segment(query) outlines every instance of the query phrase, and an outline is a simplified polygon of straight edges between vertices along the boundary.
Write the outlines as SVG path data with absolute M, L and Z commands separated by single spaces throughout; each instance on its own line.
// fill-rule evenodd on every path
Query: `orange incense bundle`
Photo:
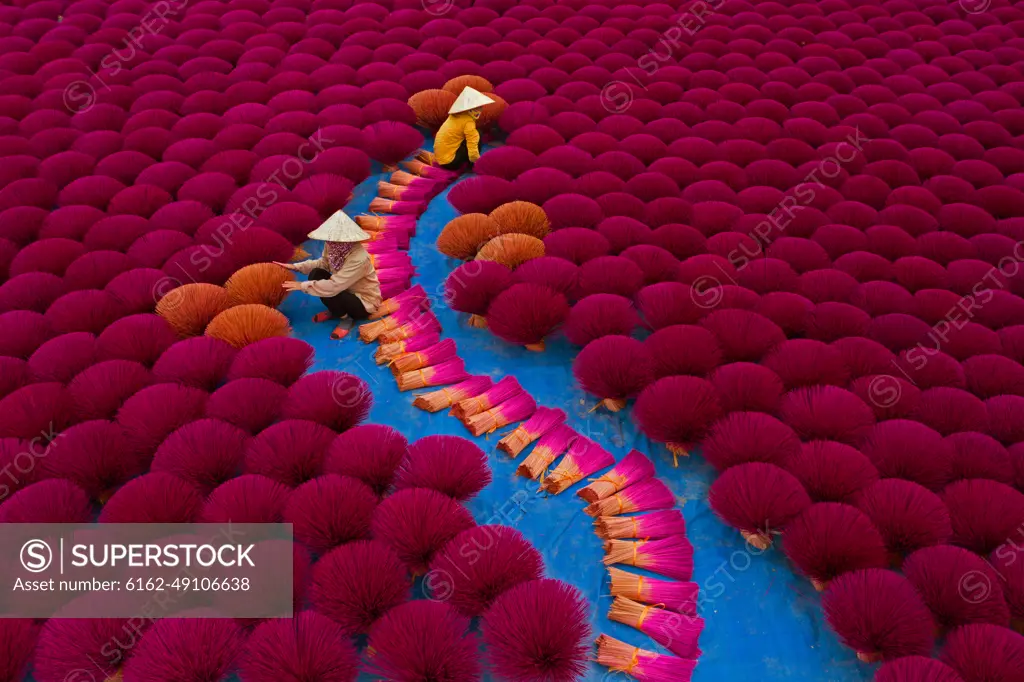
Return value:
M 686 531 L 686 524 L 681 512 L 677 508 L 656 512 L 631 516 L 601 516 L 594 520 L 595 532 L 599 537 L 606 540 L 617 539 L 659 539 L 669 537 L 676 534 L 685 535 Z
M 452 339 L 446 339 L 425 349 L 405 353 L 391 360 L 390 365 L 391 371 L 395 376 L 441 363 L 456 357 L 456 342 Z
M 589 505 L 585 509 L 585 513 L 593 517 L 602 516 L 615 516 L 626 513 L 666 510 L 672 508 L 675 503 L 675 497 L 669 488 L 661 481 L 655 478 L 650 478 L 633 485 L 607 498 Z
M 693 565 L 693 547 L 684 536 L 675 535 L 667 538 L 656 540 L 642 540 L 635 542 L 620 540 L 611 540 L 605 543 L 605 556 L 603 560 L 605 565 L 623 564 L 646 569 L 677 580 L 688 581 L 692 579 Z
M 607 668 L 612 672 L 621 672 L 642 682 L 690 682 L 697 661 L 693 659 L 686 659 L 675 656 L 664 655 L 632 646 L 603 634 L 597 638 L 597 663 Z
M 471 417 L 487 410 L 523 392 L 523 390 L 516 379 L 511 376 L 506 376 L 489 389 L 480 395 L 462 400 L 454 404 L 450 412 L 451 415 L 465 422 Z
M 395 358 L 406 353 L 425 349 L 439 342 L 440 339 L 439 332 L 433 332 L 420 334 L 405 340 L 380 345 L 375 354 L 375 360 L 377 364 L 386 364 Z
M 456 383 L 465 380 L 469 376 L 465 369 L 462 359 L 457 357 L 434 366 L 405 373 L 397 377 L 398 389 L 402 392 L 432 386 L 441 386 Z
M 703 619 L 695 616 L 684 616 L 667 610 L 661 605 L 645 605 L 623 597 L 616 597 L 609 611 L 608 616 L 610 620 L 628 625 L 646 634 L 673 653 L 683 658 L 694 659 L 701 654 L 698 644 L 704 625 Z
M 614 567 L 608 567 L 611 584 L 611 596 L 616 597 L 623 597 L 637 602 L 660 605 L 674 612 L 689 615 L 696 615 L 699 592 L 699 584 L 691 582 L 663 580 L 625 571 Z
M 515 458 L 529 445 L 559 425 L 564 423 L 566 419 L 565 411 L 555 408 L 542 407 L 538 408 L 528 420 L 503 437 L 497 444 L 497 448 L 510 457 Z
M 633 449 L 629 454 L 611 470 L 578 492 L 579 497 L 590 503 L 594 503 L 604 499 L 620 491 L 627 486 L 646 480 L 654 475 L 654 466 L 647 457 Z
M 453 386 L 442 388 L 440 390 L 422 394 L 418 394 L 413 403 L 414 406 L 425 411 L 433 413 L 452 406 L 456 402 L 479 395 L 492 387 L 494 382 L 487 376 L 473 376 L 468 379 Z
M 614 456 L 591 440 L 580 436 L 573 443 L 566 455 L 553 472 L 548 475 L 543 481 L 542 488 L 551 494 L 559 494 L 578 482 L 602 469 L 614 465 Z
M 552 462 L 566 450 L 578 436 L 577 432 L 563 424 L 558 426 L 540 438 L 533 450 L 519 466 L 516 473 L 520 476 L 535 480 L 539 478 Z
M 379 336 L 380 343 L 392 343 L 408 339 L 423 333 L 440 332 L 441 328 L 440 323 L 430 311 L 414 311 L 409 320 L 394 330 L 386 331 Z
M 369 211 L 379 213 L 387 213 L 397 215 L 419 215 L 426 209 L 427 203 L 425 200 L 408 201 L 398 201 L 379 197 L 375 197 L 371 202 L 368 209 Z
M 522 392 L 494 407 L 477 414 L 468 419 L 464 424 L 475 437 L 492 432 L 509 424 L 526 419 L 536 410 L 536 402 L 529 394 Z
M 421 309 L 424 310 L 430 308 L 430 302 L 422 285 L 417 284 L 409 289 L 395 296 L 384 301 L 380 304 L 375 312 L 370 315 L 370 319 L 376 320 L 386 316 L 391 315 L 403 310 Z

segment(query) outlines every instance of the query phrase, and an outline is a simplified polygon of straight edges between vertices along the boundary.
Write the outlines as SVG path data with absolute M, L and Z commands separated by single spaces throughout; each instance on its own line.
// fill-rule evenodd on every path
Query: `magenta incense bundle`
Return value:
M 608 614 L 610 620 L 628 625 L 648 635 L 658 643 L 680 657 L 693 659 L 698 657 L 700 653 L 698 646 L 699 638 L 704 626 L 704 620 L 698 617 L 677 614 L 657 605 L 645 605 L 620 596 L 615 598 Z
M 598 471 L 614 464 L 614 456 L 591 440 L 584 437 L 579 437 L 574 441 L 566 455 L 553 472 L 544 479 L 542 488 L 552 494 L 559 494 L 573 485 Z
M 537 408 L 536 403 L 530 395 L 524 392 L 505 401 L 494 407 L 472 416 L 464 422 L 466 426 L 475 437 L 492 432 L 507 425 L 529 418 Z
M 686 524 L 681 512 L 677 509 L 666 510 L 629 516 L 599 516 L 594 520 L 595 533 L 604 540 L 619 539 L 658 539 L 665 538 L 675 535 L 686 535 Z
M 693 547 L 684 536 L 672 536 L 658 540 L 642 540 L 635 542 L 620 540 L 611 540 L 605 543 L 605 556 L 603 560 L 605 565 L 624 564 L 647 569 L 670 578 L 687 581 L 692 580 L 693 564 Z
M 439 364 L 457 356 L 456 342 L 452 339 L 445 339 L 423 350 L 407 352 L 392 359 L 389 364 L 393 374 L 397 376 L 403 373 Z
M 658 579 L 626 571 L 613 567 L 608 567 L 611 584 L 611 596 L 622 597 L 645 604 L 659 605 L 678 613 L 692 616 L 696 615 L 699 592 L 699 585 L 693 582 Z
M 638 451 L 632 450 L 611 470 L 592 483 L 580 490 L 577 495 L 589 503 L 594 503 L 604 499 L 618 492 L 626 487 L 642 481 L 654 475 L 654 466 L 647 457 Z
M 497 448 L 510 457 L 515 458 L 528 446 L 559 425 L 564 423 L 566 419 L 566 413 L 558 408 L 539 407 L 529 419 L 504 436 L 497 444 Z
M 375 353 L 375 360 L 377 364 L 386 364 L 396 357 L 408 352 L 413 352 L 426 349 L 434 345 L 440 341 L 439 331 L 433 331 L 418 334 L 407 339 L 390 343 L 380 345 Z
M 533 450 L 518 467 L 516 473 L 520 476 L 536 480 L 540 478 L 551 463 L 566 450 L 578 436 L 576 432 L 565 424 L 557 426 L 539 439 Z
M 697 660 L 668 655 L 664 655 L 632 646 L 603 634 L 597 638 L 597 663 L 607 668 L 612 672 L 621 672 L 641 682 L 690 682 Z
M 418 394 L 413 402 L 413 406 L 428 412 L 436 412 L 449 407 L 460 401 L 477 396 L 488 390 L 494 385 L 490 377 L 482 376 L 472 376 L 467 379 L 453 386 L 445 387 L 433 392 Z
M 584 509 L 587 514 L 594 517 L 605 516 L 616 516 L 626 513 L 655 511 L 671 509 L 675 503 L 675 497 L 669 488 L 659 479 L 650 478 L 627 488 L 603 500 L 593 503 Z

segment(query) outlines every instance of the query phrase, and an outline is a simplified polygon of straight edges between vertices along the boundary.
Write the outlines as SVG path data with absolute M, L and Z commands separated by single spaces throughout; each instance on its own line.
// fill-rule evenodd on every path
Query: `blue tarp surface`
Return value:
M 535 353 L 503 343 L 486 330 L 467 328 L 463 316 L 443 306 L 443 279 L 458 263 L 437 252 L 433 242 L 444 225 L 457 215 L 446 199 L 447 192 L 435 198 L 420 220 L 410 251 L 420 282 L 434 299 L 433 308 L 443 327 L 442 337 L 454 338 L 470 372 L 499 378 L 512 373 L 540 404 L 563 409 L 569 417 L 569 425 L 621 458 L 634 447 L 655 460 L 659 475 L 676 494 L 688 525 L 688 536 L 695 549 L 695 576 L 702 593 L 700 611 L 707 624 L 701 639 L 702 653 L 693 678 L 695 682 L 785 681 L 848 682 L 872 679 L 872 667 L 858 663 L 852 652 L 841 645 L 823 618 L 820 597 L 807 581 L 796 576 L 778 549 L 755 556 L 735 531 L 722 524 L 707 506 L 707 491 L 715 472 L 699 455 L 685 459 L 676 469 L 665 447 L 650 441 L 636 430 L 628 409 L 616 415 L 588 412 L 595 402 L 578 389 L 570 370 L 577 349 L 562 338 L 549 339 L 547 352 Z M 517 527 L 542 552 L 549 576 L 575 584 L 591 601 L 591 622 L 595 635 L 602 632 L 643 648 L 660 650 L 645 634 L 606 619 L 611 599 L 602 548 L 575 490 L 553 497 L 537 493 L 537 483 L 515 476 L 515 463 L 494 450 L 497 437 L 475 439 L 490 456 L 495 481 L 468 504 L 479 523 L 496 523 Z M 292 294 L 281 307 L 294 325 L 294 334 L 316 348 L 316 370 L 344 370 L 360 376 L 370 384 L 376 400 L 369 421 L 395 426 L 411 441 L 433 433 L 471 437 L 459 421 L 443 412 L 431 415 L 412 407 L 412 395 L 398 392 L 390 372 L 374 363 L 376 344 L 364 345 L 353 335 L 341 343 L 329 339 L 330 325 L 314 325 L 309 319 L 323 308 L 315 298 Z M 377 174 L 361 184 L 346 210 L 352 215 L 365 212 L 383 175 Z M 627 679 L 591 664 L 586 680 Z M 310 242 L 306 248 L 317 254 L 321 244 Z

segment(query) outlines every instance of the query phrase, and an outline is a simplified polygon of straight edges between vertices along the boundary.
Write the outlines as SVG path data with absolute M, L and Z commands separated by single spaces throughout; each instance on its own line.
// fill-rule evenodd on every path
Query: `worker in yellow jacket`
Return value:
M 458 170 L 467 163 L 473 163 L 480 157 L 479 146 L 480 136 L 475 125 L 481 114 L 483 106 L 495 101 L 471 87 L 465 87 L 449 111 L 449 116 L 436 135 L 434 147 L 435 164 L 448 170 Z

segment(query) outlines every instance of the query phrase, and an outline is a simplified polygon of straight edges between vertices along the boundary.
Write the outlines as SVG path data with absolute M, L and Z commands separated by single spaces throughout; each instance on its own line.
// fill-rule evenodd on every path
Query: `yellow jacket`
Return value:
M 480 136 L 477 130 L 475 119 L 467 112 L 450 115 L 438 131 L 435 139 L 434 152 L 437 163 L 442 164 L 451 163 L 454 159 L 457 151 L 463 140 L 466 141 L 470 161 L 474 162 L 480 157 L 479 144 Z

